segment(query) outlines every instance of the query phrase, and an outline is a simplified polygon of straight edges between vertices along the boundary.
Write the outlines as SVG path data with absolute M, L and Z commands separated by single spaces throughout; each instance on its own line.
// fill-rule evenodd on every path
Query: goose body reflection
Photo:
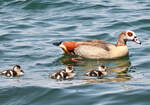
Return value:
M 123 57 L 123 58 L 107 60 L 96 60 L 80 58 L 77 57 L 77 59 L 81 61 L 82 63 L 75 62 L 71 60 L 72 58 L 72 56 L 64 55 L 64 56 L 58 59 L 58 60 L 62 62 L 61 63 L 65 65 L 70 64 L 75 65 L 73 66 L 79 67 L 78 74 L 79 74 L 78 78 L 80 78 L 84 80 L 88 83 L 106 82 L 112 81 L 113 82 L 127 81 L 131 79 L 129 78 L 132 78 L 132 76 L 128 74 L 129 68 L 131 67 L 131 63 L 129 57 L 130 56 Z M 82 75 L 86 72 L 87 72 L 87 76 L 90 76 L 89 70 L 97 70 L 98 65 L 105 65 L 109 68 L 109 72 L 107 70 L 107 74 L 109 73 L 109 76 L 107 76 L 103 79 L 90 78 L 86 78 L 86 77 Z M 123 76 L 120 76 L 121 75 Z

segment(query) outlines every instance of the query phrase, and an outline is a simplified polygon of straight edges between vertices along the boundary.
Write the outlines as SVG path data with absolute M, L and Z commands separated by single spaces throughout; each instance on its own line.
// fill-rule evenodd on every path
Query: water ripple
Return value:
M 0 0 L 0 58 L 1 56 L 0 65 L 1 63 L 0 69 L 3 70 L 10 68 L 15 64 L 20 64 L 25 72 L 25 75 L 19 78 L 8 78 L 0 75 L 0 82 L 2 83 L 0 87 L 0 103 L 6 105 L 17 105 L 15 104 L 29 105 L 54 104 L 52 105 L 75 104 L 79 101 L 81 105 L 87 104 L 103 105 L 130 104 L 135 105 L 148 104 L 149 99 L 144 97 L 148 97 L 150 76 L 149 69 L 149 46 L 149 29 L 150 17 L 149 13 L 150 7 L 150 2 L 146 0 L 139 1 L 135 0 L 130 1 L 130 0 L 117 1 L 113 0 L 92 0 L 94 1 L 86 0 L 20 0 Z M 78 63 L 71 61 L 71 56 L 64 55 L 61 49 L 52 45 L 53 42 L 58 41 L 74 40 L 76 41 L 96 39 L 105 40 L 115 43 L 119 34 L 122 30 L 133 30 L 141 41 L 143 45 L 139 46 L 131 42 L 127 43 L 129 47 L 129 56 L 123 58 L 111 60 L 94 60 L 80 59 L 83 63 Z M 59 81 L 54 80 L 48 77 L 49 74 L 57 71 L 65 66 L 67 64 L 71 64 L 75 66 L 76 72 L 77 74 L 73 80 Z M 81 75 L 89 70 L 95 68 L 100 64 L 105 64 L 110 69 L 112 73 L 102 79 L 84 77 Z

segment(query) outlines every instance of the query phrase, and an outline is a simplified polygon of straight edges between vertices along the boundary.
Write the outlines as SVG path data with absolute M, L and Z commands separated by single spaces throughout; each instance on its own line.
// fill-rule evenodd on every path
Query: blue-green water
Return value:
M 81 0 L 0 0 L 0 70 L 11 68 L 14 64 L 18 64 L 23 68 L 25 75 L 21 77 L 9 78 L 0 76 L 0 105 L 78 105 L 149 105 L 150 89 L 150 70 L 149 72 L 150 65 L 149 61 L 150 41 L 149 37 L 150 33 L 150 0 Z M 82 40 L 97 39 L 106 40 L 115 43 L 120 32 L 128 29 L 135 32 L 142 43 L 142 45 L 138 45 L 132 42 L 128 43 L 130 54 L 129 52 L 129 57 L 126 57 L 114 60 L 92 60 L 82 59 L 82 63 L 71 62 L 69 56 L 64 55 L 61 49 L 51 44 L 56 41 L 75 40 Z M 74 64 L 76 71 L 75 79 L 63 81 L 57 81 L 49 78 L 48 75 L 55 72 L 59 69 L 64 67 L 67 64 Z M 90 78 L 81 75 L 90 69 L 94 68 L 99 64 L 105 64 L 112 71 L 109 75 L 102 79 Z

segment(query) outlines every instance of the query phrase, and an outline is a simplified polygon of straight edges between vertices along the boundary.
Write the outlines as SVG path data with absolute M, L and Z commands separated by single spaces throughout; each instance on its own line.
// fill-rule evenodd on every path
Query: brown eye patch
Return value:
M 127 33 L 129 37 L 132 37 L 133 35 L 133 33 L 131 32 L 129 32 Z

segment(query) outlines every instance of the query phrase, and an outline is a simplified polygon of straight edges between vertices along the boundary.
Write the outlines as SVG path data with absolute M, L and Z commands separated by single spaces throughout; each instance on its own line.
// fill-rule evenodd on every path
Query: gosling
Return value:
M 0 71 L 0 75 L 4 75 L 8 77 L 15 77 L 24 75 L 24 72 L 19 65 L 13 65 L 15 66 L 11 69 L 5 70 L 1 72 Z
M 84 74 L 84 76 L 89 76 L 101 78 L 108 74 L 107 71 L 107 67 L 103 65 L 99 65 L 98 68 L 98 70 L 92 70 Z
M 75 75 L 74 69 L 73 66 L 72 66 L 68 64 L 65 68 L 66 69 L 62 69 L 55 73 L 51 74 L 50 75 L 51 78 L 59 80 L 63 80 L 72 79 Z

